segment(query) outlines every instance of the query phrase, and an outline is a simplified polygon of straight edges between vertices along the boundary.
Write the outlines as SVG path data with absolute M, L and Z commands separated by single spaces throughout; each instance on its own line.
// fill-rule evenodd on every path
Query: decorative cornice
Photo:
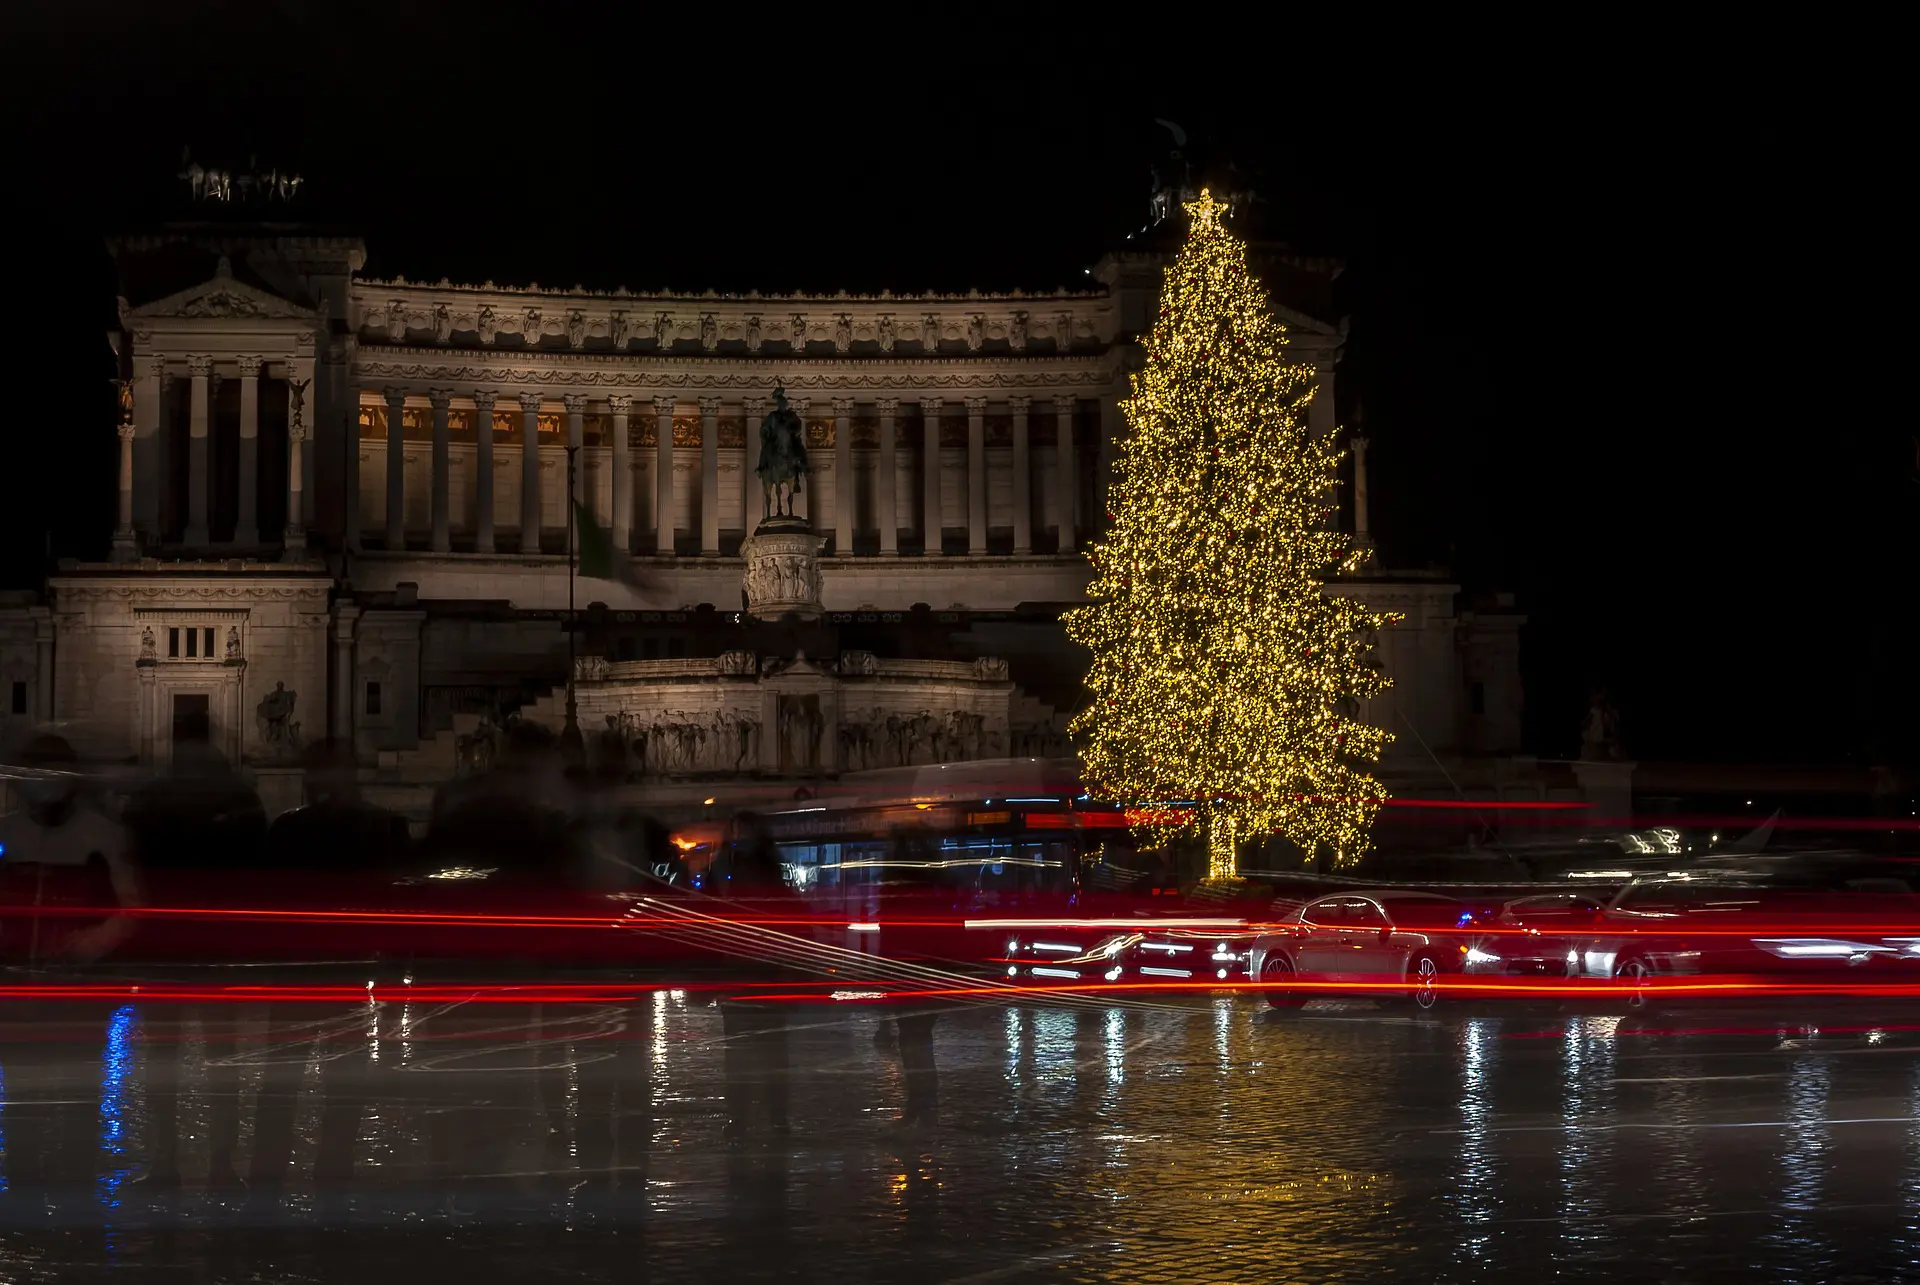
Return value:
M 373 360 L 357 364 L 354 378 L 368 384 L 390 379 L 469 386 L 538 383 L 544 387 L 595 388 L 643 393 L 652 390 L 770 393 L 776 385 L 829 395 L 838 392 L 856 396 L 886 391 L 911 395 L 929 389 L 952 391 L 976 389 L 985 393 L 1071 388 L 1105 393 L 1113 384 L 1111 373 L 1095 364 L 1049 367 L 953 370 L 954 362 L 922 362 L 920 371 L 902 369 L 900 362 L 840 363 L 816 372 L 773 374 L 772 362 L 768 374 L 729 371 L 719 362 L 714 370 L 657 370 L 586 366 L 537 369 Z

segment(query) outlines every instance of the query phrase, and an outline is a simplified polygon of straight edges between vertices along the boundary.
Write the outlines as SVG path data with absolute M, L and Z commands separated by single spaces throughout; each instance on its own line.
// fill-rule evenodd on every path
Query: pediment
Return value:
M 224 258 L 215 277 L 200 284 L 129 310 L 128 317 L 139 319 L 274 319 L 312 321 L 316 314 L 312 311 L 261 288 L 233 278 Z

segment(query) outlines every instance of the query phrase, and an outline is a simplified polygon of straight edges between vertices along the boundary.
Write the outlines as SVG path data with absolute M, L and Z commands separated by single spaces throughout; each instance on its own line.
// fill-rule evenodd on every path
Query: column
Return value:
M 588 400 L 586 394 L 566 394 L 562 399 L 566 410 L 567 444 L 573 453 L 569 499 L 570 505 L 583 504 L 586 493 L 586 461 L 580 453 L 584 443 L 584 415 Z M 570 507 L 568 521 L 573 522 L 573 512 Z
M 922 398 L 920 403 L 923 414 L 923 514 L 922 521 L 925 555 L 938 556 L 942 551 L 942 534 L 943 520 L 940 480 L 940 414 L 943 402 L 940 398 Z
M 354 636 L 360 609 L 351 603 L 343 603 L 337 608 L 332 627 L 334 661 L 332 675 L 331 736 L 350 749 L 353 745 L 353 715 L 355 700 L 353 666 Z
M 347 388 L 347 408 L 344 427 L 345 467 L 343 506 L 343 541 L 348 549 L 358 553 L 362 547 L 362 538 L 360 472 L 360 435 L 359 418 L 360 404 L 358 392 L 349 384 Z
M 158 543 L 161 517 L 161 498 L 165 473 L 160 433 L 165 392 L 169 382 L 165 358 L 140 356 L 135 363 L 136 383 L 134 398 L 136 497 L 136 527 Z
M 257 490 L 258 476 L 258 397 L 261 360 L 258 356 L 244 356 L 239 359 L 240 393 L 238 452 L 238 515 L 233 539 L 235 544 L 244 547 L 256 546 L 259 542 Z
M 538 416 L 542 399 L 542 394 L 524 392 L 517 395 L 523 418 L 522 483 L 520 530 L 520 552 L 526 556 L 541 552 L 541 499 L 540 454 L 538 436 Z
M 851 418 L 853 403 L 851 398 L 835 398 L 832 402 L 835 419 L 834 465 L 835 471 L 835 531 L 833 553 L 838 556 L 851 556 L 853 552 L 853 536 L 855 521 L 856 487 L 851 452 Z
M 793 516 L 807 520 L 812 528 L 812 493 L 817 480 L 817 475 L 808 478 L 806 486 L 793 495 L 792 504 Z M 790 396 L 788 400 L 790 407 L 801 421 L 803 441 L 807 430 L 807 417 L 811 398 Z
M 386 548 L 390 551 L 403 551 L 406 546 L 404 512 L 404 419 L 405 390 L 398 388 L 389 388 L 384 393 L 387 410 L 386 459 Z
M 969 553 L 974 556 L 986 555 L 987 549 L 987 512 L 984 421 L 987 399 L 983 397 L 966 398 L 969 422 L 968 433 L 968 497 Z
M 304 558 L 306 546 L 304 515 L 304 475 L 303 452 L 309 432 L 304 419 L 303 396 L 312 381 L 310 374 L 305 383 L 297 383 L 297 373 L 290 364 L 288 373 L 289 385 L 287 499 L 287 516 L 284 534 L 284 561 L 298 561 Z M 357 433 L 357 422 L 351 428 Z
M 1112 481 L 1112 468 L 1121 416 L 1116 398 L 1110 396 L 1099 399 L 1100 433 L 1097 456 L 1097 510 L 1093 517 L 1095 524 L 1104 532 L 1111 507 L 1109 493 Z
M 1369 439 L 1355 434 L 1350 440 L 1354 464 L 1353 511 L 1354 531 L 1354 546 L 1358 549 L 1372 549 L 1373 543 L 1370 532 L 1367 463 L 1367 452 L 1370 444 Z
M 36 660 L 35 682 L 36 690 L 33 717 L 37 723 L 44 724 L 55 722 L 54 624 L 50 615 L 36 613 L 34 621 Z
M 134 529 L 133 448 L 137 428 L 129 416 L 117 425 L 117 431 L 120 444 L 118 487 L 118 519 L 112 539 L 112 561 L 127 562 L 138 558 L 138 547 Z
M 896 429 L 897 399 L 884 398 L 875 403 L 879 419 L 879 437 L 876 469 L 875 506 L 882 555 L 897 555 L 898 524 L 896 494 Z
M 474 393 L 476 434 L 475 477 L 475 552 L 495 553 L 494 438 L 494 412 L 496 393 L 482 389 Z
M 1075 511 L 1077 495 L 1077 458 L 1074 443 L 1074 424 L 1075 398 L 1061 394 L 1054 398 L 1056 421 L 1056 452 L 1058 464 L 1056 475 L 1056 507 L 1059 525 L 1059 553 L 1073 552 L 1075 546 Z
M 656 415 L 656 535 L 655 552 L 662 557 L 675 554 L 673 514 L 673 415 L 676 400 L 670 396 L 658 396 L 653 399 Z
M 1012 452 L 1013 554 L 1020 555 L 1031 554 L 1031 477 L 1029 423 L 1030 397 L 1014 396 L 1008 400 L 1012 417 Z
M 611 492 L 612 514 L 611 537 L 614 549 L 623 555 L 631 551 L 632 481 L 629 438 L 629 418 L 632 396 L 625 394 L 614 394 L 608 400 L 611 417 L 612 449 L 611 458 L 612 477 Z
M 430 389 L 428 394 L 432 409 L 431 510 L 431 550 L 437 553 L 450 552 L 450 422 L 451 389 Z
M 700 552 L 702 556 L 716 557 L 719 553 L 718 477 L 717 466 L 717 419 L 720 407 L 720 398 L 699 398 L 701 418 Z
M 765 509 L 765 497 L 757 473 L 759 463 L 760 423 L 767 411 L 767 398 L 749 397 L 742 402 L 745 421 L 742 483 L 743 527 L 746 535 L 752 535 L 760 519 L 755 516 L 757 509 L 764 517 Z
M 1339 357 L 1338 351 L 1319 354 L 1316 364 L 1316 380 L 1308 407 L 1308 425 L 1313 440 L 1324 440 L 1335 431 L 1334 366 Z
M 189 432 L 188 491 L 188 518 L 183 541 L 189 546 L 205 546 L 208 540 L 209 401 L 212 358 L 197 354 L 188 358 L 191 390 Z

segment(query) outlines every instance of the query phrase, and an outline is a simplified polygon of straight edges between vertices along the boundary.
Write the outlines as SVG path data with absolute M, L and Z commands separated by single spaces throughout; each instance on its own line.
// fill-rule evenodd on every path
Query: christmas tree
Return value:
M 1188 206 L 1189 238 L 1167 274 L 1144 366 L 1123 406 L 1131 431 L 1116 461 L 1109 534 L 1088 551 L 1095 570 L 1089 604 L 1067 613 L 1068 633 L 1093 651 L 1089 703 L 1073 722 L 1088 787 L 1096 796 L 1142 805 L 1182 803 L 1172 815 L 1207 838 L 1213 878 L 1233 875 L 1237 842 L 1280 832 L 1312 857 L 1327 849 L 1340 865 L 1358 860 L 1384 790 L 1365 771 L 1391 737 L 1355 719 L 1360 703 L 1388 685 L 1370 657 L 1371 638 L 1390 619 L 1323 588 L 1324 579 L 1363 561 L 1334 521 L 1334 490 L 1341 450 L 1309 433 L 1305 414 L 1314 372 L 1290 356 L 1285 333 L 1247 267 L 1244 243 L 1223 225 L 1227 208 L 1204 191 Z

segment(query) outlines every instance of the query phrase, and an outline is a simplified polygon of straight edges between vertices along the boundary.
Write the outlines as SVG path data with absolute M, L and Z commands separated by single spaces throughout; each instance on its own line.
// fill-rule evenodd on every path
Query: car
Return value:
M 1629 1009 L 1645 1009 L 1654 997 L 1654 979 L 1664 976 L 1756 976 L 1801 981 L 1842 980 L 1848 982 L 1911 981 L 1920 976 L 1920 900 L 1910 894 L 1870 888 L 1831 888 L 1798 880 L 1770 880 L 1750 874 L 1700 870 L 1634 879 L 1605 906 L 1587 933 L 1570 938 L 1570 951 L 1578 957 L 1578 975 L 1636 984 L 1627 999 Z
M 1404 995 L 1420 1010 L 1432 1010 L 1440 998 L 1440 980 L 1447 976 L 1486 971 L 1498 960 L 1473 958 L 1470 931 L 1485 914 L 1457 898 L 1397 888 L 1335 893 L 1309 902 L 1256 937 L 1248 951 L 1248 974 L 1275 1009 L 1297 1008 L 1314 993 L 1298 983 L 1345 982 L 1389 982 L 1389 995 Z

